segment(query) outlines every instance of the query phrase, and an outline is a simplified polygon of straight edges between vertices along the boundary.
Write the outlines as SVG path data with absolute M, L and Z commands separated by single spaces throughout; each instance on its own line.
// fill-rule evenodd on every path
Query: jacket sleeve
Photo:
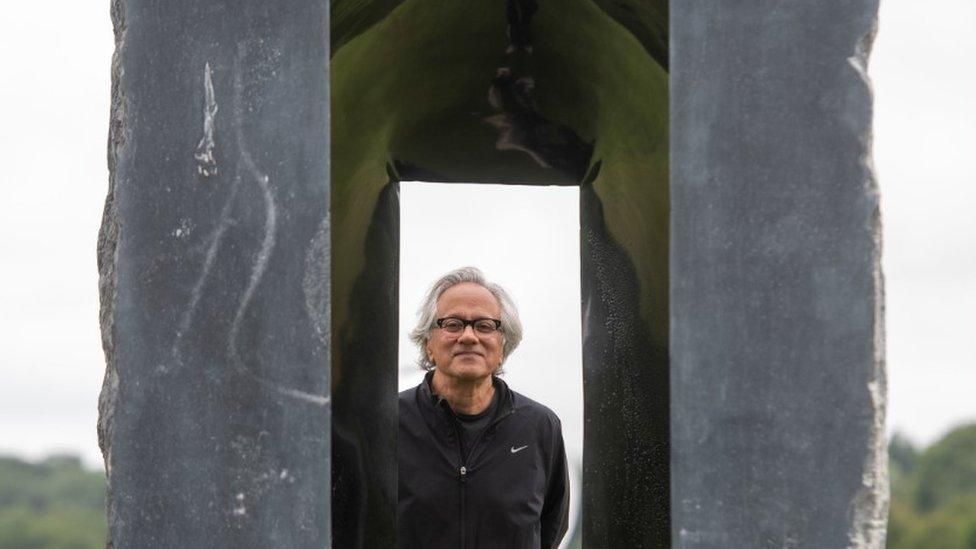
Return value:
M 542 547 L 546 549 L 557 548 L 560 542 L 567 532 L 570 495 L 567 461 L 560 422 L 556 419 L 552 443 L 551 464 L 541 519 L 541 533 Z

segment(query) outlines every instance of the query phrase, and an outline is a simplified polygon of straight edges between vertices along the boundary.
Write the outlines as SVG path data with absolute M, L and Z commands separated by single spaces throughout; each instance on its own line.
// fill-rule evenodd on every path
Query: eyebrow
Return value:
M 498 313 L 497 316 L 490 313 L 486 313 L 482 316 L 478 314 L 468 317 L 465 317 L 460 313 L 455 312 L 453 313 L 449 311 L 442 314 L 438 314 L 436 318 L 441 318 L 452 317 L 461 318 L 467 320 L 485 318 L 489 318 L 493 319 L 501 317 L 501 312 Z

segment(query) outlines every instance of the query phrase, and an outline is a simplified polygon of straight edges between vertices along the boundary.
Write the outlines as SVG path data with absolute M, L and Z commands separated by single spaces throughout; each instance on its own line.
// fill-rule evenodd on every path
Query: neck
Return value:
M 492 376 L 476 379 L 461 379 L 448 376 L 435 369 L 431 382 L 434 392 L 446 399 L 455 412 L 470 415 L 481 413 L 490 406 L 494 393 L 494 387 L 492 381 Z

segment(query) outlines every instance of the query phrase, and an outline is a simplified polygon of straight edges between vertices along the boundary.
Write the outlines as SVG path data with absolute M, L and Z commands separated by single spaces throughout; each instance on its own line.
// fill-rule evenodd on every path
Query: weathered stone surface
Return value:
M 109 148 L 110 187 L 99 245 L 102 327 L 108 369 L 100 403 L 99 433 L 109 480 L 109 544 L 120 547 L 325 547 L 330 543 L 330 419 L 329 320 L 330 290 L 328 36 L 327 2 L 298 1 L 282 6 L 257 0 L 140 2 L 117 0 L 112 5 L 118 45 L 113 63 L 112 119 Z
M 885 399 L 878 195 L 870 164 L 871 94 L 865 71 L 876 19 L 877 1 L 777 2 L 728 3 L 694 0 L 672 4 L 671 46 L 672 224 L 671 271 L 672 504 L 674 545 L 681 547 L 883 547 L 887 499 L 886 462 L 883 431 Z

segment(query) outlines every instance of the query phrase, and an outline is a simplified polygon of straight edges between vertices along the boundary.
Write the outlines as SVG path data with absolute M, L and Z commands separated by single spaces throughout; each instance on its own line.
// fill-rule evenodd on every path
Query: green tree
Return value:
M 918 457 L 918 451 L 912 442 L 906 436 L 899 432 L 895 432 L 892 436 L 888 446 L 889 457 L 892 468 L 900 471 L 906 474 L 910 474 L 914 470 Z
M 976 549 L 976 539 L 972 536 L 976 528 L 976 494 L 957 496 L 943 506 L 937 508 L 928 514 L 919 516 L 919 521 L 911 531 L 907 533 L 903 547 L 923 549 Z
M 85 471 L 77 457 L 55 456 L 38 463 L 30 463 L 14 458 L 0 457 L 0 549 L 91 549 L 104 547 L 106 530 L 104 508 L 105 481 L 102 473 Z
M 918 459 L 919 451 L 907 437 L 900 433 L 896 432 L 892 436 L 888 446 L 890 483 L 893 500 L 904 501 L 909 495 L 912 488 L 911 481 Z
M 976 424 L 956 428 L 921 453 L 902 435 L 894 435 L 889 445 L 891 481 L 891 499 L 887 543 L 888 549 L 976 549 Z
M 917 469 L 914 474 L 914 485 L 913 502 L 916 510 L 922 513 L 930 512 L 946 504 L 955 497 L 976 494 L 976 424 L 955 428 L 918 457 Z

